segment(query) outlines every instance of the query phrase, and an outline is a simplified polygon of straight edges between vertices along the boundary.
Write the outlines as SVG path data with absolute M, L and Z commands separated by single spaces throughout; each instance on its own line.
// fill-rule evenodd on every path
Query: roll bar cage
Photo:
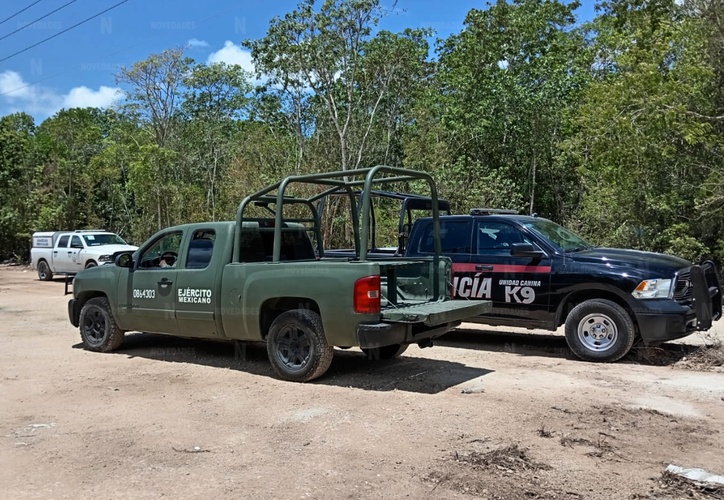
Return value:
M 373 198 L 384 198 L 402 201 L 401 206 L 398 224 L 398 254 L 403 254 L 406 246 L 406 241 L 409 235 L 406 230 L 405 225 L 405 221 L 407 218 L 407 224 L 412 226 L 412 212 L 417 210 L 428 211 L 432 211 L 432 201 L 430 197 L 414 194 L 386 191 L 374 190 L 370 192 Z M 377 249 L 376 237 L 377 233 L 376 227 L 377 223 L 374 207 L 371 208 L 371 250 Z M 447 200 L 442 199 L 438 199 L 438 207 L 439 211 L 447 215 L 452 215 L 450 204 Z M 318 209 L 320 217 L 323 215 L 326 204 L 327 197 L 326 196 L 319 201 Z M 336 196 L 348 196 L 347 192 L 343 190 L 338 190 L 328 194 Z M 353 192 L 358 198 L 362 195 L 362 191 L 358 190 Z
M 243 222 L 268 222 L 270 218 L 244 218 L 244 211 L 250 203 L 267 208 L 269 204 L 274 204 L 276 209 L 272 212 L 275 220 L 274 227 L 273 263 L 281 262 L 282 232 L 298 229 L 285 227 L 285 222 L 312 223 L 318 244 L 319 258 L 325 257 L 322 243 L 320 217 L 314 203 L 338 191 L 345 191 L 350 200 L 354 233 L 356 260 L 363 262 L 368 260 L 368 244 L 370 237 L 370 221 L 372 188 L 379 185 L 418 180 L 424 180 L 429 185 L 435 242 L 434 266 L 435 283 L 438 283 L 439 263 L 441 252 L 439 209 L 436 185 L 430 175 L 423 172 L 381 165 L 368 168 L 288 177 L 245 198 L 238 206 L 234 236 L 233 263 L 240 263 L 240 245 Z M 286 195 L 287 188 L 294 183 L 323 185 L 328 187 L 322 192 L 308 198 L 300 198 Z M 312 218 L 283 218 L 283 208 L 285 204 L 297 204 L 306 205 L 312 213 Z M 357 195 L 361 198 L 359 211 L 356 202 Z M 355 194 L 354 188 L 361 188 L 363 192 Z M 361 228 L 359 218 L 360 212 L 362 216 Z

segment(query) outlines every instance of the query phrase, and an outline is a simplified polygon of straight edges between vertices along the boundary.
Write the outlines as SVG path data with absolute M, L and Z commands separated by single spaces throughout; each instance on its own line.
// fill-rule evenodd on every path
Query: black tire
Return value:
M 378 348 L 362 349 L 362 350 L 370 360 L 389 360 L 400 356 L 407 350 L 408 344 L 403 345 L 399 344 L 395 344 Z
M 53 274 L 49 266 L 45 260 L 39 260 L 37 268 L 38 276 L 40 281 L 51 281 L 53 278 Z
M 98 265 L 95 261 L 91 260 L 90 260 L 86 263 L 85 268 L 86 269 L 88 269 L 93 267 L 97 267 Z
M 634 342 L 636 335 L 635 327 L 631 317 L 624 308 L 612 301 L 603 299 L 592 299 L 577 305 L 567 317 L 565 325 L 566 340 L 571 350 L 580 358 L 588 361 L 611 362 L 617 361 L 628 353 Z
M 291 381 L 304 382 L 312 380 L 321 376 L 327 371 L 331 363 L 334 351 L 333 347 L 328 345 L 320 316 L 316 312 L 302 309 L 297 309 L 282 313 L 275 319 L 270 328 L 267 338 L 267 349 L 270 361 L 274 370 L 280 378 Z
M 117 349 L 122 344 L 125 332 L 119 328 L 115 321 L 107 297 L 95 297 L 88 300 L 81 309 L 79 326 L 84 348 L 90 351 L 99 352 L 110 352 Z

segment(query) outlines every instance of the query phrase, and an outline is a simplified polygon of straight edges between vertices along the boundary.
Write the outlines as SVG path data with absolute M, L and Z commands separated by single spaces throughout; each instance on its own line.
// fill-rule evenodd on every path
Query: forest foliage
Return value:
M 709 258 L 724 262 L 724 79 L 724 3 L 716 0 L 609 0 L 598 3 L 595 20 L 582 24 L 576 19 L 579 1 L 503 0 L 468 12 L 462 31 L 432 43 L 435 34 L 427 28 L 409 28 L 397 33 L 378 29 L 385 12 L 378 0 L 303 0 L 293 12 L 271 21 L 265 37 L 242 42 L 252 54 L 257 74 L 249 74 L 236 65 L 196 63 L 182 48 L 173 48 L 121 69 L 115 78 L 127 92 L 123 104 L 111 109 L 84 108 L 64 109 L 37 125 L 29 114 L 17 113 L 0 118 L 0 257 L 21 260 L 28 257 L 32 231 L 103 227 L 138 244 L 162 227 L 189 222 L 232 219 L 239 201 L 254 190 L 292 174 L 341 170 L 383 164 L 429 171 L 457 214 L 481 206 L 515 209 L 544 216 L 578 231 L 594 244 L 666 252 L 694 260 Z M 383 231 L 390 240 L 395 232 L 391 216 Z M 407 185 L 399 188 L 424 193 L 423 186 Z M 329 225 L 344 225 L 345 217 L 335 216 Z

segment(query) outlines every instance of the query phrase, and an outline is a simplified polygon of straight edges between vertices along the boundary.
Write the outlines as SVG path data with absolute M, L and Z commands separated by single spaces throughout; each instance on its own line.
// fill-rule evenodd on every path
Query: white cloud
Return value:
M 27 95 L 29 90 L 26 88 L 22 89 L 20 88 L 23 84 L 22 78 L 17 72 L 11 71 L 4 71 L 0 76 L 0 93 L 10 92 L 13 89 L 18 89 L 16 95 Z
M 9 113 L 23 111 L 33 115 L 44 117 L 51 116 L 62 108 L 81 107 L 109 107 L 123 98 L 119 88 L 100 86 L 97 91 L 84 86 L 74 87 L 66 94 L 60 93 L 54 89 L 38 85 L 28 85 L 19 73 L 11 70 L 0 73 L 0 96 Z
M 106 108 L 111 106 L 123 96 L 119 88 L 112 88 L 104 86 L 100 86 L 97 92 L 84 86 L 80 86 L 72 89 L 64 98 L 63 102 L 65 108 L 82 107 L 91 107 Z
M 236 64 L 246 71 L 253 73 L 255 73 L 255 67 L 253 63 L 251 53 L 230 41 L 226 40 L 224 47 L 217 51 L 210 54 L 207 60 L 207 64 L 219 63 L 222 62 L 231 65 Z
M 28 86 L 19 73 L 10 70 L 0 73 L 0 94 L 3 94 L 2 99 L 11 107 L 10 112 L 25 111 L 31 114 L 39 114 L 50 115 L 59 109 L 62 105 L 62 98 L 51 90 L 36 86 Z
M 200 40 L 195 38 L 191 38 L 193 39 L 188 40 L 187 45 L 188 47 L 193 48 L 204 48 L 209 47 L 209 43 L 204 40 Z

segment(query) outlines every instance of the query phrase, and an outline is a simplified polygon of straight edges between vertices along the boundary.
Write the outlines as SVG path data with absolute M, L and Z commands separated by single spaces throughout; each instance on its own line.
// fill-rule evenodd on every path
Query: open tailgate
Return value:
M 392 323 L 423 323 L 428 327 L 459 321 L 489 312 L 492 307 L 491 301 L 460 301 L 446 300 L 448 301 L 429 302 L 411 305 L 406 305 L 396 308 L 389 308 L 382 311 L 382 321 Z

